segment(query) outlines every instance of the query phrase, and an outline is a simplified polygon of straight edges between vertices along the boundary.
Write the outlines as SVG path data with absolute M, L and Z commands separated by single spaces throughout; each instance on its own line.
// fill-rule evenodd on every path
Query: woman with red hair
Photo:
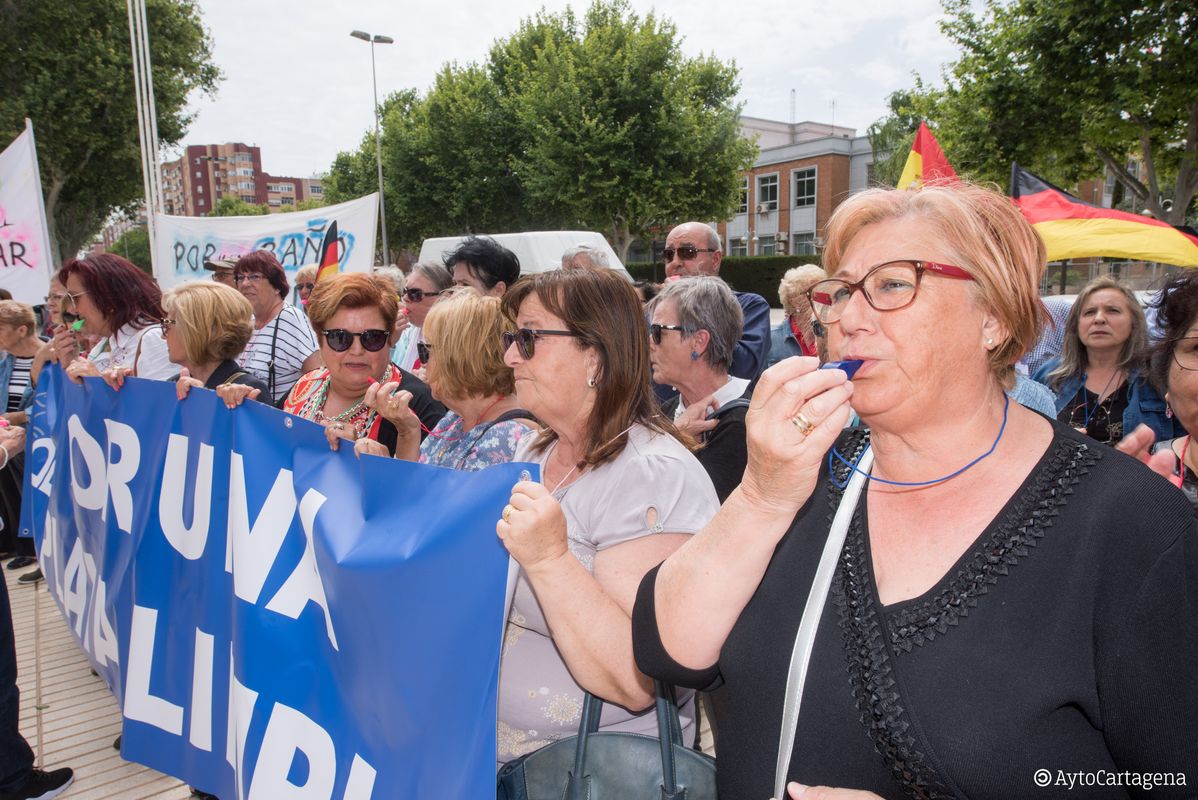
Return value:
M 85 375 L 97 375 L 104 372 L 117 379 L 127 376 L 164 380 L 178 374 L 178 367 L 171 364 L 160 324 L 163 317 L 160 289 L 153 279 L 125 259 L 113 254 L 106 253 L 67 261 L 56 277 L 66 290 L 65 309 L 82 321 L 82 334 L 102 337 L 99 342 L 85 357 L 80 353 L 73 332 L 61 326 L 54 338 L 54 354 L 72 379 L 78 381 Z

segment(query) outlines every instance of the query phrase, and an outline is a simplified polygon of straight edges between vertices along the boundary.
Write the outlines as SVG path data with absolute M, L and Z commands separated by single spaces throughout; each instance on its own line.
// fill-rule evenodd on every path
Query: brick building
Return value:
M 741 117 L 742 135 L 756 138 L 761 151 L 752 168 L 744 174 L 740 208 L 732 219 L 718 224 L 726 255 L 814 254 L 819 246 L 830 215 L 846 196 L 869 186 L 873 159 L 872 150 L 867 137 L 856 135 L 855 129 L 808 121 L 789 123 L 750 117 Z
M 254 205 L 267 205 L 272 213 L 312 198 L 323 199 L 323 188 L 319 179 L 275 176 L 263 172 L 260 147 L 238 143 L 213 145 L 189 145 L 179 159 L 162 164 L 162 177 L 165 214 L 186 216 L 205 216 L 222 197 L 232 196 Z

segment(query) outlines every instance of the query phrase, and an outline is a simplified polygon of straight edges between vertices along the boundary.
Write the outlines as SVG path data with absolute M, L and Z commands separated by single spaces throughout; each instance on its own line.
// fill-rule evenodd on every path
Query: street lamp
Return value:
M 380 227 L 382 236 L 383 254 L 383 265 L 387 266 L 389 251 L 385 219 L 383 176 L 381 161 L 381 136 L 379 130 L 379 120 L 377 92 L 377 82 L 375 65 L 374 44 L 390 44 L 394 42 L 393 38 L 383 35 L 374 35 L 358 30 L 353 30 L 350 35 L 354 38 L 368 42 L 371 46 L 372 79 L 374 102 L 374 113 L 376 136 L 376 161 L 378 176 Z

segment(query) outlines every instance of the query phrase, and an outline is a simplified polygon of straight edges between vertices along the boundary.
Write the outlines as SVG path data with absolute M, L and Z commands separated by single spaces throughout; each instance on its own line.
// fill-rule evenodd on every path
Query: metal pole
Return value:
M 163 205 L 163 201 L 159 163 L 159 144 L 155 96 L 152 72 L 152 64 L 145 0 L 138 0 L 142 37 L 143 61 L 145 76 L 145 90 L 147 101 L 147 115 L 150 125 L 150 149 L 152 186 L 154 190 L 154 212 L 160 211 Z
M 148 133 L 145 123 L 145 111 L 143 99 L 141 63 L 136 21 L 139 16 L 135 13 L 133 0 L 127 0 L 127 6 L 131 44 L 131 52 L 138 123 L 138 131 L 143 173 L 143 186 L 147 211 L 153 207 L 153 193 L 150 171 L 147 167 Z M 152 223 L 152 214 L 149 219 L 147 229 L 151 254 L 155 248 L 155 233 Z
M 376 161 L 378 177 L 380 225 L 382 240 L 382 266 L 389 266 L 389 251 L 385 217 L 384 188 L 381 158 L 381 139 L 379 119 L 379 106 L 377 96 L 377 82 L 375 62 L 375 43 L 373 37 L 370 43 L 372 72 L 372 80 L 374 103 L 374 113 L 376 136 Z

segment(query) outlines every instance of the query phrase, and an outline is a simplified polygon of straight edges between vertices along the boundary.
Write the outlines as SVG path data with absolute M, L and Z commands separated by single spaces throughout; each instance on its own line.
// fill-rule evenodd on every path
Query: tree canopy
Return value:
M 0 2 L 0 142 L 7 142 L 22 130 L 25 116 L 33 120 L 52 242 L 61 258 L 73 256 L 116 210 L 136 204 L 143 191 L 139 152 L 129 30 L 126 3 L 121 0 L 55 0 L 51 2 Z M 151 49 L 160 142 L 164 147 L 179 143 L 192 119 L 184 110 L 192 90 L 214 91 L 220 73 L 211 62 L 211 43 L 194 0 L 149 0 L 146 11 Z
M 905 108 L 914 108 L 935 125 L 938 138 L 958 173 L 1006 185 L 1013 160 L 1053 181 L 1066 184 L 1100 175 L 1104 169 L 1114 174 L 1130 194 L 1158 218 L 1176 224 L 1184 222 L 1198 190 L 1198 21 L 1191 2 L 1126 0 L 990 0 L 979 9 L 969 0 L 943 0 L 946 16 L 941 28 L 961 49 L 961 57 L 947 68 L 945 89 L 932 91 L 917 87 Z M 889 116 L 875 125 L 879 130 L 910 123 L 893 109 Z
M 227 196 L 219 199 L 207 216 L 215 217 L 232 216 L 248 216 L 265 215 L 270 214 L 268 204 L 251 204 L 235 196 Z
M 757 148 L 739 135 L 736 67 L 710 56 L 686 57 L 675 24 L 654 15 L 637 16 L 625 0 L 597 0 L 580 20 L 570 9 L 558 14 L 543 12 L 523 22 L 513 36 L 495 43 L 485 64 L 445 65 L 427 93 L 403 92 L 389 97 L 383 113 L 383 155 L 389 236 L 397 243 L 415 245 L 428 236 L 460 233 L 572 228 L 603 231 L 623 257 L 633 240 L 685 219 L 730 218 L 738 201 L 741 171 L 751 166 Z M 375 190 L 374 139 L 370 132 L 357 151 L 338 154 L 326 183 L 327 200 L 336 202 Z
M 119 255 L 125 258 L 148 274 L 153 275 L 148 233 L 145 227 L 140 225 L 131 228 L 121 235 L 109 248 L 109 252 Z

